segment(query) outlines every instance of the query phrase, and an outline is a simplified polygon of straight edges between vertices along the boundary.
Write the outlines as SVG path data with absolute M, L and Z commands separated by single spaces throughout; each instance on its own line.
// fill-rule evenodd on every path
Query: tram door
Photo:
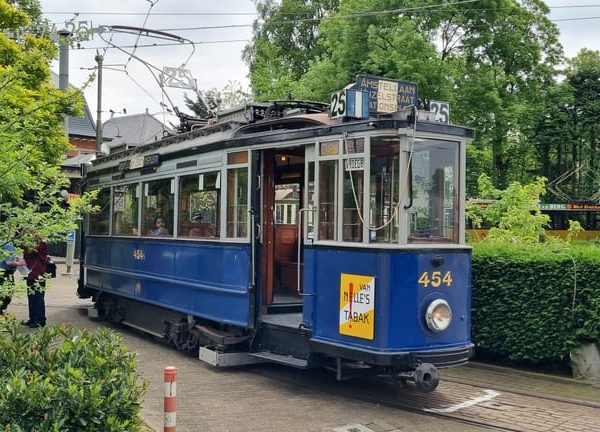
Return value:
M 268 313 L 280 311 L 300 311 L 302 300 L 300 294 L 302 287 L 302 255 L 299 251 L 300 235 L 299 211 L 301 207 L 304 185 L 304 147 L 264 151 L 263 156 L 264 166 L 262 188 L 262 241 L 263 311 Z

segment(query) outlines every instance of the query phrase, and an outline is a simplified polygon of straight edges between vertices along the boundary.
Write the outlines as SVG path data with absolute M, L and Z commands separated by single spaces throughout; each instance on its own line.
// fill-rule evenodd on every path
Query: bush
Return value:
M 65 327 L 47 327 L 35 332 L 23 332 L 19 323 L 12 319 L 0 321 L 0 415 L 0 424 L 8 431 L 140 431 L 142 423 L 140 417 L 141 399 L 145 386 L 136 371 L 134 356 L 126 351 L 119 337 L 106 328 L 93 332 Z
M 597 247 L 574 245 L 551 246 L 540 244 L 518 245 L 501 242 L 475 244 L 473 255 L 472 318 L 473 340 L 479 353 L 526 364 L 557 364 L 565 366 L 569 364 L 569 352 L 574 346 L 586 342 L 600 340 L 600 287 L 597 282 L 600 278 L 600 253 Z

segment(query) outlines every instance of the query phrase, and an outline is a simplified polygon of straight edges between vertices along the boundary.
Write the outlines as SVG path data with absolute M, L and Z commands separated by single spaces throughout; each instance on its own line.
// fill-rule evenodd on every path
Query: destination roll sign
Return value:
M 390 113 L 398 111 L 399 109 L 409 107 L 417 104 L 418 94 L 417 85 L 414 83 L 366 75 L 357 75 L 355 89 L 364 92 L 368 93 L 369 109 L 369 113 Z

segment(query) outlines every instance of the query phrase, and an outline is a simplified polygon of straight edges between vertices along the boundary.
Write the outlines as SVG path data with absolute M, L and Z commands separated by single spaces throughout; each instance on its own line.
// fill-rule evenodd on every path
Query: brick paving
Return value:
M 400 387 L 378 382 L 366 381 L 337 383 L 331 375 L 315 371 L 302 371 L 269 365 L 262 365 L 224 370 L 217 370 L 192 357 L 177 352 L 149 338 L 132 331 L 120 331 L 128 348 L 137 354 L 139 372 L 148 383 L 142 414 L 147 424 L 157 431 L 162 431 L 163 371 L 164 366 L 176 366 L 178 370 L 178 401 L 177 422 L 178 432 L 257 432 L 282 431 L 337 432 L 475 431 L 488 430 L 455 420 L 471 421 L 509 430 L 529 432 L 600 431 L 600 408 L 572 404 L 502 391 L 498 395 L 486 400 L 487 390 L 456 382 L 442 381 L 437 391 L 431 394 L 416 393 L 413 386 Z M 60 275 L 53 283 L 47 295 L 48 324 L 66 323 L 77 327 L 94 328 L 104 324 L 88 319 L 83 308 L 92 304 L 87 300 L 76 299 L 76 277 Z M 15 299 L 9 308 L 9 312 L 26 319 L 27 308 L 26 299 Z M 475 404 L 452 411 L 453 406 L 471 400 L 482 400 Z M 466 371 L 462 377 L 475 383 L 478 374 Z M 523 377 L 521 385 L 527 388 L 527 381 Z M 423 410 L 449 410 L 431 413 Z M 59 265 L 59 272 L 65 268 Z

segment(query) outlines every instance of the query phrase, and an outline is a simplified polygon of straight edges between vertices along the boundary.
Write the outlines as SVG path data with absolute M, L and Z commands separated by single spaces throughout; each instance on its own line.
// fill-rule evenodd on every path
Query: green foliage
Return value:
M 319 58 L 324 48 L 319 43 L 320 37 L 319 26 L 321 19 L 336 10 L 339 0 L 315 0 L 308 2 L 301 0 L 283 0 L 279 2 L 272 0 L 255 0 L 259 17 L 254 26 L 253 42 L 245 48 L 243 56 L 249 67 L 253 93 L 258 100 L 285 100 L 293 91 L 295 83 L 306 72 L 311 60 Z
M 545 229 L 550 220 L 549 216 L 541 213 L 540 206 L 540 197 L 545 191 L 545 178 L 538 178 L 533 182 L 524 186 L 517 182 L 513 182 L 504 190 L 495 189 L 487 175 L 481 175 L 478 180 L 480 194 L 482 198 L 490 200 L 487 207 L 482 208 L 472 199 L 467 205 L 467 215 L 476 226 L 480 226 L 483 221 L 490 225 L 487 237 L 482 241 L 491 242 L 499 240 L 522 243 L 537 243 L 546 239 Z
M 0 430 L 9 431 L 142 431 L 140 418 L 141 398 L 145 386 L 137 374 L 134 356 L 126 351 L 119 337 L 109 330 L 101 329 L 95 332 L 79 331 L 66 327 L 48 327 L 32 333 L 22 331 L 19 323 L 14 320 L 3 320 L 0 324 L 0 389 L 0 407 Z
M 216 112 L 226 110 L 249 101 L 249 96 L 238 81 L 229 81 L 227 85 L 220 91 L 215 88 L 204 91 L 199 91 L 194 100 L 185 95 L 185 104 L 195 115 L 202 119 L 207 119 L 213 117 Z
M 443 2 L 428 0 L 325 0 L 308 2 L 263 0 L 257 2 L 259 17 L 255 23 L 253 43 L 246 48 L 245 58 L 249 66 L 253 93 L 261 99 L 280 99 L 292 94 L 295 98 L 327 101 L 332 93 L 353 82 L 357 74 L 364 73 L 417 82 L 420 98 L 447 100 L 452 104 L 452 121 L 476 128 L 477 136 L 468 155 L 468 169 L 474 172 L 466 178 L 469 191 L 474 191 L 477 177 L 486 172 L 496 184 L 505 187 L 513 180 L 529 181 L 541 165 L 539 155 L 531 144 L 538 123 L 544 120 L 542 107 L 553 106 L 543 97 L 551 93 L 562 57 L 557 28 L 548 18 L 549 9 L 542 0 L 482 0 L 475 3 Z
M 538 244 L 484 243 L 475 244 L 473 256 L 472 321 L 472 338 L 479 352 L 485 354 L 523 363 L 538 364 L 550 363 L 568 365 L 570 350 L 577 344 L 600 340 L 600 287 L 597 283 L 600 273 L 600 253 L 593 244 L 556 247 Z
M 0 0 L 0 84 L 0 215 L 3 222 L 0 226 L 0 246 L 10 243 L 20 247 L 33 245 L 38 237 L 50 242 L 64 239 L 67 231 L 75 228 L 83 213 L 92 210 L 89 194 L 66 204 L 59 191 L 67 188 L 68 181 L 60 172 L 59 167 L 63 156 L 70 147 L 63 127 L 65 114 L 78 115 L 82 113 L 82 100 L 80 92 L 72 90 L 61 92 L 50 83 L 50 61 L 56 57 L 57 48 L 49 38 L 27 35 L 15 41 L 8 37 L 8 32 L 19 29 L 40 18 L 39 0 Z

